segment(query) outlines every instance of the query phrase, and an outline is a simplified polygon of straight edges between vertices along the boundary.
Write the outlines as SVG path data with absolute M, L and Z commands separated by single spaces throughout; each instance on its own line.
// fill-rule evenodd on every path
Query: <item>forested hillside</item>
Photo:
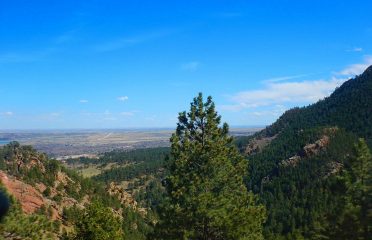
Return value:
M 69 168 L 76 169 L 81 169 L 81 167 L 75 168 L 82 164 L 88 168 L 92 167 L 102 169 L 109 164 L 115 164 L 114 167 L 103 170 L 100 174 L 91 177 L 94 181 L 106 184 L 114 183 L 122 186 L 129 193 L 130 193 L 141 206 L 155 211 L 158 206 L 163 199 L 164 189 L 161 182 L 164 177 L 166 172 L 165 168 L 170 158 L 170 148 L 162 147 L 154 148 L 139 149 L 127 151 L 117 151 L 117 150 L 105 153 L 99 159 L 82 157 L 78 159 L 67 160 L 66 163 Z
M 248 156 L 250 174 L 247 179 L 248 188 L 259 194 L 262 202 L 268 208 L 268 218 L 265 225 L 265 234 L 267 239 L 364 239 L 371 234 L 371 227 L 366 227 L 367 221 L 371 222 L 371 205 L 366 203 L 367 199 L 371 203 L 371 182 L 358 182 L 358 177 L 371 178 L 371 163 L 372 159 L 367 157 L 366 163 L 360 162 L 361 157 L 359 148 L 367 148 L 359 138 L 365 138 L 371 147 L 372 143 L 372 66 L 362 74 L 346 82 L 327 98 L 307 107 L 291 109 L 285 113 L 274 123 L 262 131 L 245 140 L 247 144 L 239 149 Z M 354 191 L 357 187 L 363 196 L 358 199 Z M 366 176 L 357 175 L 358 169 L 362 169 Z M 363 215 L 365 211 L 369 212 L 368 216 Z
M 338 88 L 328 97 L 316 103 L 306 107 L 292 109 L 283 114 L 277 121 L 263 131 L 257 134 L 256 136 L 268 137 L 273 136 L 286 129 L 297 130 L 319 126 L 337 126 L 353 133 L 368 140 L 371 145 L 372 141 L 372 86 L 372 65 L 364 71 L 364 73 L 346 82 Z
M 125 167 L 119 167 L 104 171 L 100 174 L 94 177 L 94 179 L 107 182 L 129 180 L 143 176 L 148 175 L 157 175 L 164 166 L 166 157 L 169 157 L 170 152 L 169 148 L 159 147 L 161 148 L 144 149 L 140 149 L 132 151 L 126 152 L 115 152 L 107 153 L 99 159 L 106 163 L 114 162 L 121 165 L 125 164 Z
M 30 146 L 21 146 L 18 142 L 13 142 L 0 148 L 0 186 L 11 198 L 11 206 L 8 214 L 0 221 L 0 238 L 11 239 L 121 239 L 125 235 L 127 239 L 143 239 L 149 230 L 146 223 L 151 217 L 145 212 L 140 212 L 135 202 L 128 197 L 124 199 L 114 192 L 106 185 L 80 176 L 77 172 L 65 168 L 60 162 L 50 159 L 44 154 L 39 153 Z
M 369 239 L 372 234 L 372 157 L 370 149 L 372 145 L 372 66 L 362 74 L 346 82 L 328 97 L 310 106 L 292 109 L 283 114 L 276 122 L 252 136 L 233 138 L 228 135 L 229 129 L 227 124 L 222 124 L 211 97 L 204 103 L 201 93 L 191 104 L 190 112 L 181 112 L 176 130 L 171 139 L 171 148 L 158 148 L 108 152 L 97 158 L 67 159 L 65 166 L 30 147 L 13 142 L 0 148 L 0 172 L 1 188 L 7 195 L 11 204 L 9 212 L 0 222 L 0 239 L 230 239 L 328 239 L 332 240 L 345 239 Z M 81 172 L 93 169 L 98 173 L 84 178 Z

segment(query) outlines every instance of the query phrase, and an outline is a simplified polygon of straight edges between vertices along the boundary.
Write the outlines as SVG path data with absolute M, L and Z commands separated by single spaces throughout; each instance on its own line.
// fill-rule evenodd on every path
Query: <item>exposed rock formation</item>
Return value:
M 113 182 L 111 182 L 108 187 L 107 189 L 108 193 L 112 196 L 117 196 L 120 201 L 125 207 L 129 207 L 138 212 L 143 216 L 144 216 L 147 214 L 147 210 L 144 208 L 142 208 L 138 207 L 138 203 L 133 199 L 132 195 L 124 190 L 124 188 L 118 185 L 117 185 Z
M 245 153 L 248 155 L 254 154 L 259 152 L 273 140 L 275 139 L 277 135 L 276 135 L 272 137 L 270 137 L 256 138 L 252 139 L 246 147 L 245 149 Z
M 343 164 L 342 163 L 331 161 L 333 162 L 328 163 L 327 165 L 328 171 L 324 177 L 325 178 L 326 178 L 332 175 L 339 173 L 343 167 Z
M 24 212 L 30 214 L 36 211 L 42 206 L 46 204 L 45 200 L 41 193 L 35 188 L 30 185 L 16 179 L 8 175 L 1 171 L 0 172 L 0 179 L 2 183 L 10 194 L 12 195 L 19 201 Z
M 305 145 L 298 155 L 297 154 L 287 159 L 281 161 L 280 165 L 285 167 L 292 166 L 292 167 L 297 166 L 297 165 L 301 159 L 308 158 L 310 157 L 318 154 L 328 146 L 330 142 L 330 138 L 329 135 L 333 135 L 338 129 L 339 128 L 327 128 L 323 130 L 323 131 L 325 135 L 324 135 L 318 140 L 313 143 Z
M 43 172 L 45 172 L 45 167 L 43 163 L 43 162 L 47 157 L 43 154 L 34 151 L 27 146 L 24 146 L 23 149 L 18 148 L 20 147 L 15 147 L 13 151 L 12 155 L 10 159 L 7 159 L 7 164 L 12 166 L 15 162 L 18 172 L 19 172 L 23 169 L 27 169 L 28 170 L 32 168 L 32 167 L 36 167 L 40 169 Z
M 121 187 L 113 182 L 111 182 L 107 189 L 108 193 L 112 196 L 117 196 L 120 201 L 124 206 L 134 208 L 132 209 L 137 209 L 137 202 L 133 199 L 132 195 L 125 191 L 124 188 Z
M 328 136 L 327 135 L 323 135 L 321 139 L 317 140 L 315 143 L 306 145 L 303 149 L 302 156 L 307 157 L 309 157 L 317 154 L 322 150 L 328 145 L 330 140 Z
M 299 162 L 301 159 L 301 157 L 297 155 L 294 156 L 282 161 L 280 164 L 281 165 L 285 167 L 290 166 L 296 166 Z

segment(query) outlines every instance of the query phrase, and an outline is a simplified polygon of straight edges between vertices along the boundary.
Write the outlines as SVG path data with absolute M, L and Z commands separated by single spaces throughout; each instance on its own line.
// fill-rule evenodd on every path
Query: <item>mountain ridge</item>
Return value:
M 247 185 L 249 189 L 260 195 L 260 199 L 268 209 L 268 217 L 265 227 L 265 239 L 317 239 L 321 238 L 330 239 L 355 239 L 355 231 L 347 228 L 350 223 L 345 222 L 344 218 L 348 220 L 347 204 L 353 196 L 348 188 L 350 181 L 348 175 L 354 171 L 353 166 L 358 157 L 356 147 L 358 143 L 358 138 L 364 138 L 372 147 L 372 66 L 369 66 L 362 74 L 345 82 L 328 97 L 308 106 L 294 108 L 287 111 L 275 122 L 261 131 L 248 138 L 247 144 L 239 148 L 246 153 L 249 161 L 249 173 Z M 304 151 L 312 151 L 311 155 L 303 156 Z M 324 133 L 330 129 L 338 129 L 330 133 Z
M 360 75 L 345 82 L 333 92 L 330 96 L 311 105 L 299 108 L 300 107 L 293 108 L 287 111 L 275 122 L 261 131 L 255 134 L 255 137 L 271 137 L 289 127 L 291 128 L 298 129 L 304 128 L 308 126 L 329 126 L 336 125 L 349 131 L 353 131 L 360 136 L 366 138 L 370 145 L 372 142 L 372 69 L 372 64 Z M 349 119 L 344 119 L 345 115 Z

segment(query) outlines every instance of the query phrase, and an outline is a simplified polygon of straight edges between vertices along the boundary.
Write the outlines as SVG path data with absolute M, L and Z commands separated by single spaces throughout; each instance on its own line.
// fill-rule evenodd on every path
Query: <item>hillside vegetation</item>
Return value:
M 294 108 L 286 112 L 274 123 L 255 136 L 266 137 L 274 136 L 279 133 L 286 130 L 298 130 L 320 126 L 337 126 L 366 139 L 371 145 L 372 137 L 372 65 L 364 71 L 364 73 L 354 78 L 347 81 L 338 88 L 327 98 L 309 106 L 300 108 Z
M 65 166 L 28 146 L 20 146 L 16 141 L 0 148 L 0 169 L 1 191 L 6 193 L 11 205 L 9 212 L 0 222 L 0 239 L 227 239 L 290 239 L 368 240 L 372 234 L 372 157 L 370 149 L 372 145 L 372 65 L 361 75 L 344 83 L 328 97 L 312 105 L 287 111 L 274 123 L 252 136 L 233 138 L 228 135 L 229 129 L 227 124 L 222 124 L 211 97 L 204 102 L 201 93 L 191 103 L 189 112 L 180 112 L 176 130 L 171 139 L 171 148 L 155 148 L 108 152 L 96 159 L 84 158 L 67 160 Z M 95 170 L 94 176 L 84 178 L 79 172 L 89 168 Z
M 12 196 L 9 214 L 0 222 L 0 237 L 7 239 L 67 239 L 80 239 L 79 237 L 88 233 L 82 232 L 89 224 L 94 222 L 94 217 L 100 218 L 100 211 L 106 212 L 107 219 L 111 218 L 113 222 L 117 222 L 117 228 L 111 230 L 111 225 L 104 225 L 105 221 L 101 222 L 103 231 L 113 232 L 120 231 L 119 235 L 115 233 L 111 236 L 120 236 L 127 235 L 127 239 L 143 239 L 146 232 L 138 233 L 142 225 L 146 225 L 147 214 L 140 214 L 133 201 L 124 201 L 114 194 L 110 194 L 108 186 L 82 177 L 74 171 L 66 168 L 57 161 L 50 159 L 44 154 L 39 153 L 30 146 L 21 146 L 16 141 L 0 148 L 0 177 L 2 189 Z M 87 223 L 84 215 L 94 215 Z M 107 236 L 96 239 L 111 239 L 109 232 Z
M 282 115 L 275 123 L 251 137 L 244 139 L 247 144 L 241 144 L 240 150 L 248 155 L 250 176 L 247 180 L 248 188 L 259 194 L 261 201 L 268 208 L 268 218 L 265 225 L 266 239 L 369 239 L 365 236 L 371 236 L 371 228 L 366 226 L 367 217 L 371 223 L 371 205 L 363 205 L 367 200 L 371 203 L 371 182 L 358 183 L 355 164 L 367 174 L 370 180 L 372 174 L 371 159 L 367 157 L 366 163 L 358 163 L 361 147 L 358 138 L 363 138 L 372 146 L 372 66 L 362 74 L 346 82 L 327 98 L 307 107 L 291 109 Z M 351 189 L 357 186 L 352 184 L 360 184 L 365 186 L 359 186 L 363 192 L 362 198 L 356 201 Z M 263 146 L 259 146 L 265 139 L 269 141 Z M 350 212 L 350 206 L 354 206 L 354 213 Z M 367 210 L 368 216 L 363 216 Z M 368 148 L 364 143 L 363 148 Z

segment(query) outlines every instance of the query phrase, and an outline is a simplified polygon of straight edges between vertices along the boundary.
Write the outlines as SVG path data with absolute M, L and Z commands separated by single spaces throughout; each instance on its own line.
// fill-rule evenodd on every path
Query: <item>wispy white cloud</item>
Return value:
M 63 114 L 60 112 L 54 112 L 49 114 L 51 115 L 49 116 L 55 117 L 59 117 Z
M 181 69 L 186 71 L 190 71 L 192 72 L 197 71 L 200 67 L 201 63 L 197 61 L 190 61 L 192 62 L 185 63 L 181 65 Z
M 45 49 L 36 51 L 26 52 L 14 52 L 0 53 L 0 63 L 23 63 L 40 61 L 44 59 L 51 54 L 56 51 L 56 49 L 48 48 L 50 49 Z
M 256 117 L 272 116 L 276 117 L 280 116 L 283 112 L 287 110 L 287 108 L 283 105 L 275 105 L 269 110 L 254 111 L 252 112 L 247 113 L 248 115 L 252 115 Z
M 106 110 L 105 110 L 102 115 L 103 115 L 103 116 L 102 120 L 105 121 L 116 121 L 117 119 L 116 115 L 115 117 L 113 113 L 110 112 L 112 111 Z
M 99 52 L 108 52 L 124 48 L 125 47 L 132 45 L 134 45 L 143 41 L 145 41 L 141 39 L 131 38 L 122 38 L 118 39 L 106 42 L 95 46 L 95 50 L 96 50 Z
M 278 104 L 289 105 L 300 105 L 313 103 L 324 98 L 332 93 L 335 89 L 352 76 L 361 74 L 364 70 L 372 64 L 372 56 L 365 56 L 362 63 L 354 64 L 350 65 L 338 72 L 334 72 L 332 77 L 329 79 L 309 80 L 299 81 L 287 81 L 307 76 L 309 75 L 293 75 L 268 79 L 263 81 L 264 86 L 260 89 L 239 92 L 229 96 L 230 104 L 221 105 L 219 108 L 226 111 L 240 111 L 244 109 L 259 109 L 259 111 L 255 111 L 250 113 L 257 116 L 260 115 L 270 114 L 270 111 L 261 111 L 261 107 L 271 107 Z
M 348 66 L 342 70 L 336 73 L 339 75 L 348 76 L 353 76 L 361 74 L 365 69 L 371 65 L 372 65 L 372 56 L 366 56 L 365 55 L 364 60 L 362 63 L 354 64 Z
M 95 114 L 91 112 L 90 112 L 83 110 L 85 111 L 81 111 L 80 114 L 82 116 L 88 116 L 86 117 L 92 116 Z
M 151 122 L 156 121 L 157 117 L 157 115 L 152 115 L 147 117 L 144 119 Z
M 9 117 L 14 115 L 14 113 L 10 111 L 5 111 L 7 112 L 1 112 L 0 115 Z
M 363 48 L 359 47 L 355 47 L 353 48 L 347 49 L 346 52 L 362 52 L 363 50 Z
M 88 100 L 84 99 L 81 99 L 79 102 L 83 104 L 88 103 Z
M 229 105 L 221 105 L 221 110 L 238 111 L 248 108 L 256 108 L 264 106 L 287 103 L 310 103 L 315 102 L 329 95 L 337 87 L 346 79 L 333 78 L 330 80 L 318 80 L 312 81 L 290 82 L 281 82 L 277 83 L 275 82 L 266 84 L 263 89 L 240 92 L 230 97 L 230 100 L 234 103 Z
M 115 121 L 118 119 L 115 117 L 109 116 L 111 117 L 105 117 L 101 120 L 108 121 Z
M 309 76 L 309 74 L 302 74 L 298 75 L 294 75 L 288 76 L 277 77 L 263 80 L 262 82 L 267 83 L 272 83 L 284 81 L 289 80 L 296 79 L 304 77 Z
M 45 40 L 44 38 L 44 44 L 45 46 L 38 49 L 31 50 L 25 51 L 19 50 L 11 50 L 7 52 L 0 53 L 0 63 L 24 63 L 41 61 L 50 56 L 60 51 L 60 45 L 72 41 L 76 38 L 74 34 L 77 30 L 72 30 L 61 34 L 51 39 Z
M 48 113 L 43 113 L 32 116 L 28 116 L 29 119 L 36 119 L 38 121 L 45 121 L 49 122 L 58 121 L 63 121 L 62 115 L 63 116 L 62 112 L 50 112 Z
M 26 62 L 30 62 L 34 61 L 38 59 L 38 56 L 30 54 L 26 54 L 18 53 L 12 52 L 14 53 L 4 53 L 0 55 L 0 63 L 11 63 Z
M 92 48 L 98 52 L 108 52 L 118 50 L 127 47 L 146 42 L 160 38 L 164 37 L 170 34 L 171 34 L 172 31 L 166 30 L 157 30 L 159 31 L 154 31 L 145 33 L 130 37 L 121 37 L 114 39 L 98 44 Z
M 131 111 L 117 112 L 111 112 L 110 110 L 106 110 L 102 112 L 92 112 L 82 111 L 81 110 L 80 115 L 84 117 L 89 118 L 99 119 L 105 121 L 115 121 L 120 119 L 127 118 L 135 116 L 135 113 L 140 112 L 135 110 Z
M 130 98 L 127 96 L 121 96 L 117 98 L 118 101 L 122 101 L 123 102 L 128 100 Z
M 130 117 L 134 116 L 134 112 L 121 112 L 120 114 L 121 116 Z

